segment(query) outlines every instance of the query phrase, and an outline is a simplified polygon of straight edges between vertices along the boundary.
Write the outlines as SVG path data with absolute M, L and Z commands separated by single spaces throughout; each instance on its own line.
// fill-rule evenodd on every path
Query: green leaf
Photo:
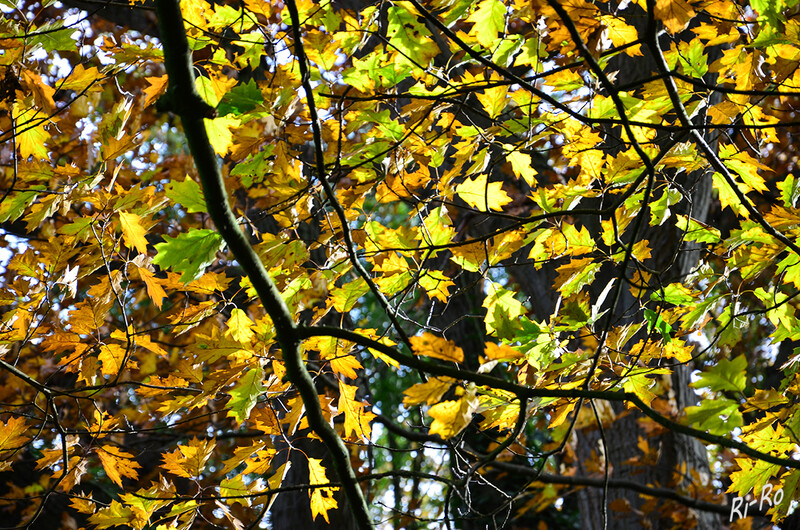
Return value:
M 787 208 L 795 208 L 800 197 L 800 179 L 796 179 L 792 174 L 788 174 L 784 180 L 778 183 L 778 186 L 781 190 L 781 197 L 784 203 Z
M 340 312 L 346 312 L 351 310 L 355 305 L 360 297 L 369 292 L 369 286 L 363 278 L 359 278 L 342 286 L 331 291 L 331 298 L 334 308 Z
M 195 229 L 187 233 L 183 233 L 174 238 L 164 235 L 165 242 L 154 245 L 158 253 L 152 261 L 163 269 L 168 268 L 176 272 L 182 272 L 180 281 L 186 284 L 198 278 L 204 273 L 204 269 L 215 260 L 217 252 L 223 248 L 224 242 L 221 236 L 216 231 L 208 229 Z
M 718 243 L 722 241 L 720 232 L 716 229 L 687 216 L 681 215 L 676 215 L 676 227 L 684 232 L 684 239 L 690 241 L 709 243 Z
M 707 371 L 702 373 L 697 380 L 690 385 L 695 388 L 708 388 L 713 391 L 743 391 L 746 385 L 746 377 L 747 359 L 741 355 L 732 360 L 723 359 Z
M 203 191 L 199 185 L 194 180 L 187 176 L 184 181 L 170 181 L 165 187 L 166 196 L 175 202 L 180 204 L 190 213 L 206 213 L 207 211 Z
M 623 389 L 627 392 L 632 392 L 641 399 L 645 404 L 649 405 L 656 396 L 650 389 L 654 385 L 655 381 L 651 378 L 647 376 L 647 373 L 640 373 L 636 374 L 631 374 L 623 380 Z
M 509 35 L 508 38 L 503 39 L 497 47 L 492 56 L 492 62 L 504 67 L 512 66 L 511 65 L 515 56 L 526 42 L 517 35 Z
M 701 78 L 707 73 L 709 68 L 706 55 L 704 54 L 705 46 L 700 39 L 694 39 L 690 44 L 681 46 L 680 52 L 678 55 L 678 60 L 684 71 L 689 76 L 697 78 Z
M 492 282 L 487 289 L 487 295 L 482 304 L 487 310 L 487 315 L 485 321 L 487 334 L 491 335 L 496 333 L 499 338 L 509 338 L 517 333 L 519 325 L 516 321 L 511 328 L 512 322 L 525 313 L 525 308 L 516 298 L 516 293 L 505 289 L 499 284 Z
M 262 93 L 254 81 L 251 78 L 247 83 L 239 84 L 233 88 L 224 95 L 217 108 L 218 114 L 224 116 L 231 113 L 239 115 L 243 114 L 252 110 L 264 102 Z
M 248 418 L 260 395 L 264 393 L 266 389 L 263 385 L 264 375 L 263 368 L 259 365 L 254 368 L 252 367 L 239 378 L 236 385 L 228 392 L 231 396 L 228 406 L 229 408 L 228 417 L 232 417 L 240 424 Z
M 685 420 L 687 424 L 692 425 L 699 429 L 708 431 L 712 434 L 718 435 L 729 434 L 734 428 L 743 426 L 743 418 L 739 411 L 737 402 L 726 398 L 720 398 L 712 400 L 703 400 L 700 406 L 687 407 Z
M 661 315 L 650 309 L 644 309 L 644 316 L 648 323 L 647 329 L 649 334 L 655 329 L 661 334 L 664 341 L 668 343 L 671 339 L 670 333 L 672 330 L 672 326 L 662 319 Z
M 650 299 L 656 301 L 662 301 L 677 305 L 689 304 L 695 301 L 695 300 L 690 289 L 679 283 L 673 283 L 666 286 L 662 289 L 652 293 Z
M 63 24 L 63 20 L 57 20 L 39 27 L 33 32 L 37 34 L 29 40 L 28 45 L 32 49 L 40 44 L 47 52 L 62 51 L 75 51 L 75 40 L 72 35 L 77 31 L 74 27 L 62 28 Z
M 498 34 L 504 30 L 506 9 L 505 5 L 498 0 L 483 0 L 476 11 L 466 20 L 475 23 L 469 34 L 474 35 L 480 44 L 485 47 L 490 47 L 498 40 Z
M 410 2 L 403 0 L 394 3 L 387 11 L 388 26 L 387 31 L 387 36 L 391 45 L 395 47 L 402 54 L 397 57 L 398 64 L 407 65 L 419 71 L 417 64 L 427 65 L 432 58 L 439 54 L 439 50 L 426 26 L 419 22 L 416 11 Z

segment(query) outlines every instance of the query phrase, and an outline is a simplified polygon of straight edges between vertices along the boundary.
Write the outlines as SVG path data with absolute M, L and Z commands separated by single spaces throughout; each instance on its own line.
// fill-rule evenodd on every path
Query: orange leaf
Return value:
M 522 357 L 521 353 L 507 345 L 488 342 L 485 345 L 485 354 L 489 360 L 505 360 L 503 361 L 518 359 Z
M 0 451 L 15 450 L 19 448 L 31 438 L 25 434 L 27 427 L 24 418 L 20 417 L 11 417 L 7 423 L 0 423 Z
M 164 463 L 164 468 L 168 471 L 180 477 L 188 478 L 197 477 L 202 473 L 209 458 L 215 446 L 215 442 L 212 440 L 205 441 L 194 438 L 186 445 L 179 445 L 177 450 L 168 453 L 164 453 L 163 457 Z
M 418 355 L 422 355 L 454 362 L 463 362 L 464 356 L 462 348 L 458 347 L 453 342 L 426 332 L 421 336 L 415 336 L 410 339 L 414 352 Z
M 107 445 L 98 448 L 96 452 L 107 475 L 110 480 L 122 488 L 122 477 L 126 477 L 135 480 L 139 477 L 137 470 L 142 467 L 133 459 L 133 455 L 116 447 Z

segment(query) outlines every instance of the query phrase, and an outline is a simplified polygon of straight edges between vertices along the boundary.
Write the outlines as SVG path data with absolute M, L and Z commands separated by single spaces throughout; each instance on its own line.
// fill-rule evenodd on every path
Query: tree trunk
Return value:
M 589 474 L 583 465 L 593 452 L 606 451 L 610 476 L 663 487 L 685 489 L 689 495 L 708 486 L 709 478 L 708 461 L 705 446 L 694 438 L 668 431 L 650 439 L 640 423 L 643 414 L 627 412 L 622 404 L 614 403 L 611 407 L 617 419 L 604 425 L 602 437 L 596 426 L 578 431 L 577 452 L 582 472 Z M 582 526 L 588 529 L 630 530 L 637 528 L 674 528 L 677 523 L 683 526 L 691 523 L 673 518 L 674 512 L 683 509 L 674 504 L 655 501 L 628 490 L 616 490 L 603 500 L 603 490 L 587 488 L 579 492 Z M 668 223 L 662 226 L 646 227 L 637 239 L 649 241 L 654 256 L 644 264 L 659 272 L 660 285 L 682 281 L 696 265 L 699 258 L 699 246 L 683 243 L 681 231 Z M 689 215 L 702 222 L 707 219 L 712 197 L 711 172 L 703 169 L 693 172 L 683 172 L 672 179 L 685 196 L 675 208 L 680 214 Z M 656 70 L 655 61 L 649 49 L 642 45 L 643 57 L 632 58 L 622 54 L 611 65 L 610 70 L 617 70 L 617 86 L 631 86 L 651 77 Z M 691 369 L 690 363 L 675 366 L 670 381 L 670 405 L 675 413 L 696 404 L 699 399 L 689 385 Z M 618 303 L 608 318 L 616 325 L 642 319 L 638 299 L 625 287 Z M 698 511 L 693 514 L 698 529 L 719 529 L 720 521 L 716 514 Z M 610 268 L 602 271 L 592 285 L 593 302 L 607 284 L 621 273 Z M 637 5 L 626 9 L 628 23 L 637 27 L 640 35 L 644 34 L 647 17 Z M 656 465 L 642 465 L 643 454 L 639 446 L 640 439 L 659 451 Z M 609 146 L 613 153 L 614 144 L 621 145 L 621 139 L 610 130 Z M 605 510 L 608 504 L 618 499 L 622 501 L 615 504 L 621 510 Z M 650 299 L 648 292 L 639 296 L 645 300 Z M 696 485 L 694 475 L 705 483 Z

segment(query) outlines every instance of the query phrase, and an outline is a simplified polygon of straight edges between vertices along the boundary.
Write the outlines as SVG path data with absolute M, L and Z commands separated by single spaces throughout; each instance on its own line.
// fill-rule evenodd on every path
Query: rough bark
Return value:
M 643 415 L 626 412 L 620 404 L 612 404 L 618 420 L 604 426 L 602 439 L 599 430 L 582 430 L 578 432 L 577 455 L 582 462 L 589 458 L 592 451 L 606 450 L 611 475 L 617 478 L 630 479 L 643 484 L 655 484 L 664 487 L 684 488 L 691 492 L 702 488 L 704 484 L 694 484 L 693 472 L 708 480 L 708 462 L 705 446 L 697 440 L 685 435 L 667 431 L 655 439 L 648 439 L 639 422 Z M 584 489 L 579 494 L 583 527 L 628 530 L 636 528 L 672 528 L 675 523 L 667 510 L 653 510 L 652 502 L 629 490 L 619 490 L 604 500 L 602 489 Z M 698 246 L 684 243 L 677 227 L 668 225 L 649 227 L 638 237 L 650 242 L 654 257 L 645 264 L 659 273 L 659 281 L 662 285 L 683 280 L 696 265 L 699 258 Z M 673 181 L 685 197 L 676 207 L 678 211 L 704 222 L 708 215 L 712 197 L 711 174 L 707 169 L 675 175 Z M 631 58 L 621 54 L 610 68 L 617 71 L 617 85 L 633 86 L 652 76 L 656 69 L 652 51 L 643 45 L 644 57 Z M 687 364 L 674 366 L 671 378 L 671 405 L 676 412 L 697 403 L 698 398 L 689 385 L 691 367 Z M 639 315 L 637 298 L 626 288 L 608 317 L 614 325 L 629 322 Z M 640 465 L 642 454 L 638 446 L 640 437 L 660 450 L 656 465 Z M 601 271 L 593 285 L 592 294 L 594 300 L 609 281 L 613 281 L 621 272 L 609 268 Z M 720 526 L 718 515 L 695 510 L 697 529 L 714 529 Z M 644 34 L 647 17 L 637 5 L 627 9 L 628 21 Z M 618 513 L 608 510 L 608 519 L 604 522 L 604 503 L 621 498 L 631 509 Z M 611 151 L 622 142 L 612 129 L 608 135 Z

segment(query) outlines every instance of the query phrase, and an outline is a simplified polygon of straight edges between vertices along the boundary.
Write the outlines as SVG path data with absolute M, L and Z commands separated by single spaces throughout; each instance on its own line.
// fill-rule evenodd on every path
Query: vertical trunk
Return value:
M 650 438 L 639 422 L 643 415 L 624 410 L 623 406 L 616 404 L 612 407 L 617 420 L 605 423 L 602 436 L 596 427 L 578 431 L 578 459 L 585 462 L 593 451 L 606 451 L 611 477 L 670 488 L 687 489 L 689 493 L 708 485 L 708 462 L 705 447 L 697 440 L 681 434 L 666 432 Z M 646 498 L 628 490 L 616 490 L 604 500 L 602 490 L 586 489 L 580 492 L 581 520 L 585 529 L 603 528 L 625 530 L 637 528 L 673 528 L 676 523 L 673 512 L 675 505 Z M 654 256 L 644 264 L 657 272 L 661 285 L 682 281 L 696 265 L 699 258 L 698 246 L 683 243 L 681 232 L 669 222 L 661 226 L 647 227 L 637 238 L 649 241 Z M 671 179 L 685 196 L 676 207 L 679 213 L 704 221 L 707 217 L 712 196 L 711 175 L 706 169 L 677 175 Z M 656 69 L 650 50 L 643 46 L 644 57 L 631 58 L 621 54 L 610 69 L 618 71 L 617 83 L 628 86 L 649 78 Z M 670 382 L 670 405 L 675 412 L 695 404 L 699 398 L 689 386 L 691 366 L 685 364 L 674 367 Z M 617 305 L 608 316 L 615 325 L 642 319 L 638 299 L 626 287 Z M 718 515 L 697 511 L 681 524 L 685 526 L 694 518 L 697 528 L 714 529 L 720 526 Z M 611 281 L 621 273 L 617 270 L 609 269 L 601 272 L 593 285 L 593 298 Z M 643 34 L 647 17 L 637 5 L 627 9 L 629 22 Z M 638 444 L 641 439 L 658 450 L 658 462 L 642 464 L 643 454 Z M 604 508 L 617 499 L 623 501 L 614 504 L 621 510 L 608 510 L 608 519 L 604 522 Z M 609 145 L 620 145 L 619 136 L 609 131 Z M 700 477 L 706 484 L 695 484 L 695 477 Z M 640 299 L 647 300 L 650 293 L 645 293 Z
M 338 504 L 337 509 L 328 511 L 329 523 L 320 514 L 314 519 L 310 506 L 310 489 L 280 492 L 275 499 L 270 512 L 270 529 L 275 530 L 292 530 L 296 529 L 321 530 L 347 530 L 356 528 L 355 521 L 346 499 L 340 490 L 333 495 Z M 276 440 L 275 446 L 278 453 L 275 460 L 276 468 L 288 459 L 291 465 L 281 485 L 285 487 L 309 485 L 308 457 L 320 458 L 330 480 L 335 481 L 330 453 L 320 441 L 309 438 L 306 432 L 286 436 L 290 443 Z

